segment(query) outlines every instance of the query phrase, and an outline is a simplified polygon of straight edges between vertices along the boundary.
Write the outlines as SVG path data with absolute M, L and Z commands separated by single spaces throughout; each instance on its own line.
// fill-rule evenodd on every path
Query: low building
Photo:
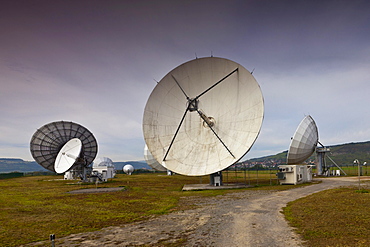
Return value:
M 100 179 L 105 182 L 109 179 L 112 178 L 114 178 L 116 174 L 116 171 L 113 162 L 110 158 L 104 157 L 100 158 L 98 158 L 94 160 L 92 168 L 92 175 L 95 175 L 99 177 L 99 179 Z
M 312 171 L 313 165 L 280 165 L 279 167 L 278 165 L 279 171 L 277 174 L 280 184 L 294 184 L 294 185 L 312 181 Z

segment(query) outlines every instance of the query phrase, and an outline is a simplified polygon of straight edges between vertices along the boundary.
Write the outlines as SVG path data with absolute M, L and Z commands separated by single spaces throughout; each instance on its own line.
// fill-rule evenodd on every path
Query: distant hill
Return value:
M 5 158 L 0 158 L 0 173 L 21 172 L 25 173 L 28 172 L 43 172 L 48 171 L 40 165 L 38 164 L 34 161 L 25 161 L 21 159 Z M 151 167 L 149 167 L 145 161 L 130 161 L 126 162 L 113 162 L 115 166 L 116 170 L 122 170 L 123 166 L 127 164 L 129 164 L 133 165 L 135 169 L 151 169 Z
M 4 158 L 0 158 L 0 173 L 19 172 L 39 172 L 39 171 L 43 172 L 48 171 L 34 161 L 25 161 L 21 159 Z
M 332 151 L 329 155 L 337 164 L 341 166 L 352 165 L 354 160 L 357 159 L 362 163 L 366 161 L 366 162 L 370 163 L 370 141 L 365 142 L 351 143 L 330 146 L 326 146 Z M 21 159 L 4 158 L 0 158 L 0 173 L 19 172 L 41 172 L 48 171 L 39 165 L 34 161 L 25 161 Z M 270 166 L 285 164 L 286 162 L 287 151 L 283 151 L 283 152 L 273 155 L 266 156 L 247 160 L 239 163 L 251 164 L 252 165 L 258 164 Z M 114 162 L 116 170 L 122 170 L 123 166 L 127 164 L 133 165 L 135 169 L 151 169 L 145 161 L 129 161 L 125 162 Z M 305 162 L 315 161 L 316 157 L 315 153 Z M 330 160 L 326 162 L 330 164 Z
M 366 141 L 368 142 L 349 143 L 337 145 L 327 146 L 330 150 L 329 156 L 340 166 L 349 165 L 353 164 L 354 159 L 358 159 L 362 163 L 365 161 L 370 162 L 370 141 Z M 258 158 L 250 159 L 243 162 L 243 163 L 250 164 L 257 163 L 269 165 L 267 164 L 274 164 L 278 165 L 282 164 L 286 164 L 287 151 L 283 151 L 283 152 L 273 155 L 266 156 Z M 315 153 L 305 161 L 307 162 L 315 161 L 316 157 Z M 329 163 L 331 161 L 326 161 Z
M 115 169 L 118 170 L 122 170 L 123 167 L 128 164 L 132 165 L 135 169 L 152 169 L 151 167 L 147 165 L 146 161 L 128 161 L 126 162 L 114 162 Z
M 273 155 L 266 156 L 258 158 L 255 158 L 244 161 L 244 163 L 255 163 L 253 162 L 262 163 L 264 162 L 269 163 L 269 162 L 281 164 L 286 163 L 287 152 L 288 152 L 287 150 L 280 153 Z

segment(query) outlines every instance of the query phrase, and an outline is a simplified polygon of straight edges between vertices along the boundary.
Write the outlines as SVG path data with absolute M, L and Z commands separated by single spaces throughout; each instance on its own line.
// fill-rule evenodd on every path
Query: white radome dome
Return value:
M 134 170 L 134 167 L 132 165 L 128 164 L 123 167 L 123 172 L 127 174 L 127 175 L 131 175 Z

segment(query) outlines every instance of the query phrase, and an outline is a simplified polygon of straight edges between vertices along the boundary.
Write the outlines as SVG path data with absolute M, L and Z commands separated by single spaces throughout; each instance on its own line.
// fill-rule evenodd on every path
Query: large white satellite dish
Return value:
M 153 169 L 157 171 L 167 171 L 167 169 L 158 162 L 153 156 L 150 152 L 147 146 L 148 145 L 145 145 L 144 150 L 144 157 L 148 165 Z
M 302 120 L 297 129 L 291 141 L 287 157 L 287 164 L 298 164 L 304 162 L 307 158 L 311 156 L 313 152 L 314 152 L 318 142 L 318 129 L 315 122 L 312 117 L 309 115 Z
M 237 162 L 250 150 L 260 131 L 264 114 L 264 106 L 263 97 L 258 83 L 248 70 L 239 64 L 224 58 L 209 57 L 192 60 L 181 65 L 171 71 L 156 85 L 147 102 L 144 113 L 143 122 L 143 129 L 145 141 L 153 157 L 165 167 L 173 172 L 189 176 L 208 175 L 222 170 Z
M 81 152 L 82 146 L 82 142 L 78 138 L 74 138 L 70 140 L 61 148 L 59 152 L 55 161 L 54 168 L 55 172 L 60 174 L 65 172 L 69 170 L 75 163 L 77 159 L 78 159 Z

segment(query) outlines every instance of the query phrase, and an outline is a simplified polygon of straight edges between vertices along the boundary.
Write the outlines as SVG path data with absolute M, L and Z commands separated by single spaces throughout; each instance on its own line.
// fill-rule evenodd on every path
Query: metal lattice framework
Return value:
M 96 156 L 98 149 L 96 139 L 90 131 L 84 127 L 76 123 L 64 121 L 57 121 L 44 125 L 35 132 L 30 142 L 30 150 L 32 155 L 36 162 L 48 170 L 55 172 L 54 165 L 57 156 L 62 147 L 70 140 L 74 138 L 80 139 L 82 143 L 82 150 L 80 156 L 82 158 L 84 165 L 90 165 Z

